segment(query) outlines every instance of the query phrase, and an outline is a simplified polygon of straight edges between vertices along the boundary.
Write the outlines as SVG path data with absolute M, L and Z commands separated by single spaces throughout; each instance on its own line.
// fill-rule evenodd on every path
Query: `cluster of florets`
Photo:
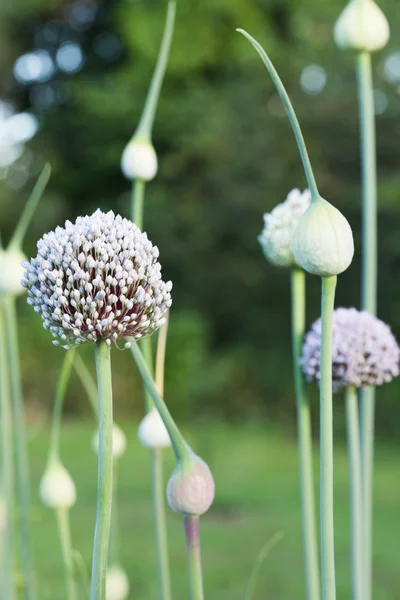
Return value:
M 332 368 L 333 390 L 349 386 L 361 387 L 368 386 L 376 386 L 390 381 L 399 374 L 400 349 L 393 335 L 389 326 L 366 311 L 359 311 L 354 308 L 337 308 L 333 314 L 332 345 Z M 320 380 L 321 324 L 321 319 L 317 319 L 305 339 L 301 362 L 307 381 Z
M 161 266 L 157 259 L 160 253 L 134 223 L 111 212 L 106 213 L 97 210 L 92 216 L 78 217 L 74 225 L 67 220 L 64 228 L 57 227 L 55 231 L 45 234 L 38 244 L 38 255 L 25 264 L 25 278 L 21 284 L 28 289 L 28 302 L 42 316 L 44 328 L 49 330 L 56 339 L 53 344 L 69 348 L 86 341 L 95 342 L 102 338 L 109 345 L 119 339 L 140 338 L 157 330 L 164 321 L 164 313 L 171 305 L 172 282 L 163 282 L 161 278 Z
M 299 189 L 293 189 L 288 195 L 286 200 L 278 205 L 269 213 L 264 213 L 264 227 L 258 239 L 266 258 L 273 264 L 278 266 L 291 267 L 295 266 L 296 262 L 293 255 L 292 244 L 293 232 L 297 225 L 300 218 L 309 206 L 311 198 L 309 190 L 305 190 L 302 194 Z

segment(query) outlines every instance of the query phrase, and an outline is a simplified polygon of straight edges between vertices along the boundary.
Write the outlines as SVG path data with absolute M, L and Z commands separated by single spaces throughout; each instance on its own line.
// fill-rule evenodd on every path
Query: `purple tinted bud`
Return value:
M 400 350 L 389 326 L 366 311 L 359 311 L 354 308 L 339 308 L 334 311 L 333 318 L 332 351 L 332 373 L 334 390 L 352 385 L 358 387 L 381 385 L 392 380 L 392 378 L 399 375 Z M 321 319 L 317 319 L 307 334 L 304 341 L 301 363 L 307 381 L 320 380 Z

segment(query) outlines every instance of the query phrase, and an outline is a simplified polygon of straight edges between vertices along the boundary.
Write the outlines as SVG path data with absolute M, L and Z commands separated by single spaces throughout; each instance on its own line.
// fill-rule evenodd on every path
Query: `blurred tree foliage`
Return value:
M 262 214 L 284 199 L 289 189 L 306 185 L 294 137 L 272 84 L 254 49 L 234 30 L 243 26 L 265 46 L 286 85 L 298 114 L 323 195 L 344 211 L 354 228 L 357 250 L 353 265 L 339 280 L 337 304 L 359 305 L 360 202 L 358 122 L 353 56 L 339 53 L 332 43 L 332 26 L 345 2 L 308 0 L 178 0 L 176 35 L 154 130 L 154 143 L 160 158 L 160 175 L 147 189 L 145 225 L 150 237 L 160 248 L 164 275 L 174 281 L 174 299 L 167 364 L 167 399 L 176 415 L 214 415 L 232 419 L 266 415 L 292 421 L 294 412 L 289 333 L 289 273 L 266 264 L 256 240 L 262 225 Z M 130 186 L 119 173 L 120 156 L 138 121 L 157 53 L 167 4 L 160 0 L 112 2 L 45 0 L 20 0 L 0 7 L 0 98 L 36 115 L 41 128 L 20 160 L 2 173 L 0 210 L 1 230 L 7 240 L 32 183 L 32 178 L 21 187 L 17 175 L 28 168 L 33 178 L 45 159 L 53 164 L 53 178 L 32 227 L 25 251 L 34 253 L 35 241 L 43 232 L 65 220 L 99 207 L 129 214 Z M 395 53 L 400 24 L 396 0 L 381 1 L 392 26 L 392 43 L 374 61 L 377 108 L 380 210 L 379 302 L 380 316 L 389 322 L 400 339 L 400 281 L 396 276 L 400 263 L 400 169 L 399 74 L 387 76 L 386 60 Z M 53 348 L 37 317 L 20 302 L 24 368 L 28 397 L 49 405 L 62 354 Z M 59 48 L 71 40 L 82 49 L 84 65 L 73 74 L 57 69 L 45 81 L 18 82 L 12 71 L 18 56 L 42 48 L 55 62 Z M 125 411 L 142 411 L 137 378 L 133 387 L 130 355 L 114 352 L 118 409 Z M 399 382 L 379 391 L 378 421 L 382 434 L 400 433 Z M 319 315 L 319 280 L 309 276 L 308 323 Z M 80 410 L 84 399 L 75 381 L 70 405 Z M 315 90 L 315 71 L 309 65 L 316 65 L 321 85 Z

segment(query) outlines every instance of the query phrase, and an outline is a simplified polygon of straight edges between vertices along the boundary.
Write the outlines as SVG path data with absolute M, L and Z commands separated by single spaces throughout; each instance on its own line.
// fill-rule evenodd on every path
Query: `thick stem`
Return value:
M 153 511 L 155 522 L 156 541 L 160 600 L 171 600 L 171 587 L 169 561 L 166 523 L 165 510 L 163 470 L 163 456 L 161 448 L 154 448 L 151 450 L 152 470 L 153 504 Z
M 142 137 L 151 138 L 151 134 L 156 110 L 165 73 L 169 55 L 173 34 L 175 21 L 176 7 L 176 0 L 170 0 L 168 3 L 167 13 L 163 36 L 156 65 L 140 121 L 135 136 Z
M 5 512 L 6 518 L 5 531 L 3 535 L 4 542 L 3 547 L 3 563 L 1 587 L 1 591 L 5 600 L 15 600 L 16 596 L 14 580 L 14 493 L 13 436 L 13 428 L 11 402 L 9 379 L 9 368 L 7 356 L 6 337 L 4 318 L 4 311 L 0 302 L 0 416 L 1 450 L 2 462 L 1 466 L 2 476 L 2 483 L 5 501 Z
M 319 194 L 315 178 L 301 129 L 292 104 L 284 86 L 276 70 L 264 49 L 255 39 L 242 29 L 236 30 L 249 40 L 260 56 L 269 73 L 281 99 L 292 127 L 296 140 L 300 154 L 311 195 L 313 200 L 319 199 Z
M 320 600 L 320 580 L 316 522 L 313 476 L 311 416 L 310 406 L 304 384 L 300 361 L 305 329 L 305 272 L 299 268 L 293 268 L 291 272 L 292 337 L 293 364 L 296 396 L 299 455 L 303 534 L 303 539 L 307 593 L 308 600 Z
M 26 435 L 25 429 L 21 377 L 15 297 L 9 297 L 4 304 L 4 314 L 9 366 L 14 421 L 17 489 L 21 523 L 20 529 L 21 543 L 22 572 L 25 598 L 29 600 L 36 600 L 36 589 L 32 564 L 30 530 L 30 497 L 29 474 Z
M 154 381 L 136 340 L 132 339 L 131 352 L 135 361 L 145 386 L 151 396 L 156 408 L 159 412 L 170 437 L 175 455 L 178 461 L 184 461 L 191 456 L 192 452 L 182 436 L 160 394 Z
M 74 576 L 74 566 L 73 551 L 71 539 L 71 534 L 69 518 L 69 509 L 56 509 L 56 516 L 62 552 L 65 572 L 67 595 L 67 600 L 77 600 L 77 594 Z
M 346 389 L 345 401 L 346 405 L 347 435 L 348 443 L 350 486 L 351 518 L 352 587 L 352 596 L 353 600 L 364 600 L 364 575 L 363 562 L 364 558 L 363 535 L 363 514 L 361 468 L 359 419 L 358 408 L 358 400 L 356 388 L 351 386 Z
M 132 195 L 131 216 L 132 220 L 137 226 L 141 231 L 143 228 L 143 209 L 144 201 L 145 185 L 145 181 L 140 179 L 136 179 L 133 184 L 132 189 Z
M 201 558 L 199 528 L 199 516 L 186 516 L 184 519 L 185 534 L 186 538 L 187 558 L 189 574 L 190 588 L 190 600 L 204 600 L 203 584 Z
M 60 430 L 63 404 L 66 391 L 69 382 L 74 359 L 75 349 L 70 349 L 65 354 L 62 365 L 57 384 L 53 407 L 52 422 L 49 456 L 49 462 L 59 458 L 59 450 Z
M 371 56 L 368 52 L 362 52 L 357 55 L 357 73 L 358 83 L 361 144 L 362 180 L 362 292 L 361 303 L 362 309 L 367 310 L 372 314 L 376 314 L 377 304 L 377 187 L 375 123 Z M 365 600 L 372 600 L 372 534 L 373 476 L 375 392 L 374 388 L 361 389 L 360 397 L 361 405 L 361 433 L 363 492 L 364 513 L 363 518 L 364 540 L 364 578 L 365 582 L 364 593 Z
M 112 503 L 112 486 L 113 464 L 112 443 L 113 413 L 111 373 L 110 348 L 103 339 L 95 343 L 95 353 L 98 389 L 98 418 L 99 440 L 98 463 L 98 483 L 96 520 L 93 553 L 91 587 L 90 600 L 105 600 L 105 590 Z
M 322 600 L 335 600 L 336 595 L 334 547 L 334 516 L 333 493 L 333 418 L 332 395 L 332 319 L 337 276 L 322 277 L 321 313 L 322 319 L 322 328 L 320 370 L 321 375 L 320 388 L 320 514 L 322 591 Z

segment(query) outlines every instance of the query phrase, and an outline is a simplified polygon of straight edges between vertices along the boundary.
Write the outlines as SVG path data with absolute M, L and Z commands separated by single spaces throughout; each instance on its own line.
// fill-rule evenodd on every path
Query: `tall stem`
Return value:
M 309 401 L 305 389 L 300 362 L 302 346 L 305 330 L 305 272 L 299 268 L 293 268 L 291 272 L 292 339 L 293 362 L 296 396 L 299 455 L 303 534 L 303 539 L 307 593 L 308 600 L 320 600 L 320 580 L 314 494 L 312 452 L 311 414 Z
M 4 313 L 3 307 L 0 302 L 0 422 L 1 442 L 2 462 L 1 466 L 2 476 L 2 484 L 4 489 L 6 522 L 4 535 L 2 579 L 1 586 L 2 597 L 5 600 L 15 600 L 16 596 L 14 581 L 14 493 L 13 436 L 13 428 L 9 378 L 9 368 L 7 356 L 6 337 Z
M 292 127 L 296 140 L 300 154 L 311 195 L 313 200 L 319 199 L 319 194 L 315 178 L 301 129 L 290 99 L 282 82 L 276 70 L 264 49 L 255 39 L 242 29 L 236 30 L 249 40 L 260 56 L 269 73 L 281 99 Z
M 151 449 L 152 461 L 152 476 L 153 498 L 153 509 L 155 520 L 156 543 L 158 568 L 159 590 L 159 596 L 161 600 L 171 600 L 171 587 L 169 561 L 166 522 L 165 511 L 163 467 L 163 460 L 162 451 L 159 447 Z
M 351 386 L 346 389 L 345 397 L 349 461 L 350 483 L 351 519 L 352 567 L 352 585 L 353 591 L 352 596 L 353 600 L 364 600 L 364 574 L 363 563 L 364 557 L 363 550 L 363 515 L 362 492 L 361 467 L 360 444 L 360 430 L 358 408 L 358 400 L 356 388 Z
M 109 566 L 118 565 L 120 564 L 119 549 L 119 530 L 118 507 L 118 499 L 117 495 L 118 487 L 118 459 L 114 459 L 113 469 L 112 494 L 112 504 L 111 523 L 110 536 L 109 553 L 108 562 Z
M 362 290 L 361 307 L 376 315 L 377 301 L 377 185 L 375 124 L 371 56 L 368 52 L 362 52 L 357 55 L 357 72 L 358 84 L 361 142 L 362 182 Z M 361 408 L 361 434 L 363 493 L 364 567 L 365 571 L 364 575 L 365 583 L 364 594 L 365 600 L 372 600 L 372 530 L 374 431 L 375 409 L 375 389 L 370 387 L 362 389 L 360 394 Z
M 77 594 L 74 576 L 74 564 L 69 517 L 69 509 L 56 509 L 56 516 L 61 544 L 65 571 L 67 594 L 67 600 L 77 600 Z
M 30 524 L 30 497 L 29 474 L 26 437 L 24 417 L 19 349 L 15 297 L 9 297 L 4 304 L 4 314 L 10 378 L 11 382 L 11 392 L 13 408 L 16 456 L 16 472 L 18 499 L 21 523 L 20 531 L 21 539 L 21 552 L 24 588 L 24 593 L 26 600 L 36 600 L 36 590 L 33 571 L 31 553 Z
M 334 547 L 334 516 L 333 493 L 333 418 L 332 395 L 332 319 L 337 276 L 322 277 L 321 311 L 322 319 L 322 328 L 320 370 L 321 379 L 320 384 L 320 497 L 320 515 L 322 591 L 322 600 L 335 600 L 336 595 Z
M 154 403 L 162 419 L 170 437 L 174 452 L 177 459 L 184 461 L 191 456 L 191 450 L 184 439 L 173 419 L 159 392 L 144 358 L 136 341 L 132 338 L 131 352 L 140 373 L 145 386 L 151 396 Z
M 190 600 L 203 600 L 204 598 L 202 573 L 199 530 L 199 516 L 186 516 L 184 519 L 187 553 L 187 557 L 190 583 Z
M 88 368 L 78 352 L 76 352 L 74 358 L 74 367 L 77 374 L 86 392 L 91 406 L 94 414 L 97 418 L 98 413 L 97 396 L 97 388 L 94 380 Z
M 59 458 L 59 448 L 60 430 L 62 414 L 63 403 L 71 372 L 74 359 L 75 349 L 70 349 L 65 354 L 62 365 L 57 384 L 53 408 L 52 421 L 51 435 L 49 455 L 49 462 Z
M 131 208 L 132 220 L 137 226 L 141 231 L 143 228 L 143 209 L 144 201 L 145 185 L 145 181 L 140 179 L 136 179 L 133 184 L 132 189 L 132 204 Z
M 98 483 L 96 520 L 93 553 L 91 587 L 90 600 L 105 600 L 105 590 L 112 503 L 112 484 L 113 466 L 112 443 L 113 414 L 111 372 L 110 349 L 104 340 L 99 340 L 95 345 L 95 354 L 98 389 L 98 418 L 99 440 L 98 463 Z

